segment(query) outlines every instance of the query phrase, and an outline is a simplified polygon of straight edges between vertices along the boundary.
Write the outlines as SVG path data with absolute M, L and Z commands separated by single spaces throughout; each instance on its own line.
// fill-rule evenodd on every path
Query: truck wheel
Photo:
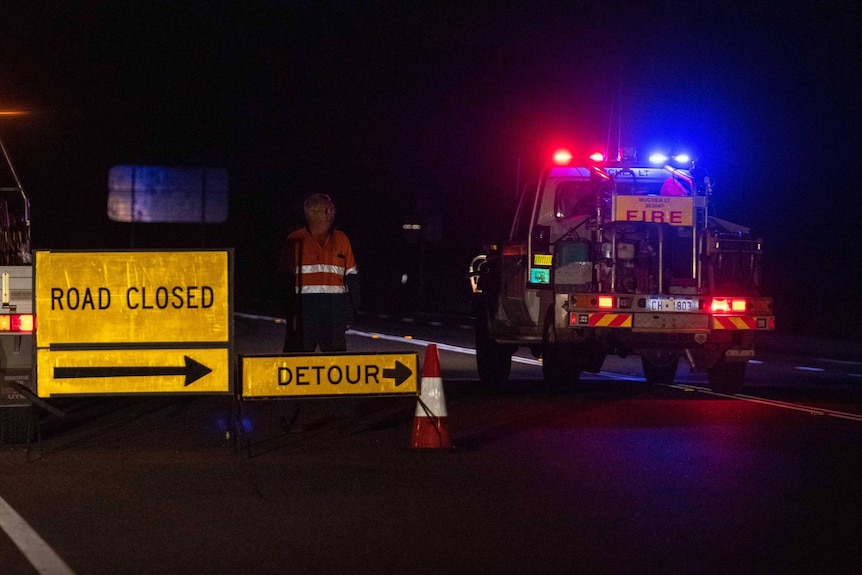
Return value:
M 543 378 L 546 385 L 550 387 L 555 387 L 564 385 L 575 386 L 579 384 L 581 369 L 574 347 L 557 343 L 555 329 L 552 320 L 546 326 L 543 340 L 542 359 Z
M 744 379 L 747 362 L 729 362 L 722 358 L 712 367 L 707 370 L 708 380 L 711 390 L 718 393 L 731 394 L 735 394 L 740 392 L 744 385 Z
M 476 338 L 476 358 L 478 374 L 481 382 L 487 385 L 496 385 L 508 379 L 511 369 L 511 358 L 515 350 L 510 346 L 502 345 L 495 341 L 491 335 L 488 318 L 484 316 L 477 319 L 475 328 Z
M 657 362 L 652 359 L 642 355 L 642 365 L 645 378 L 649 384 L 669 384 L 674 382 L 679 362 L 679 356 L 675 356 L 669 363 L 665 362 Z

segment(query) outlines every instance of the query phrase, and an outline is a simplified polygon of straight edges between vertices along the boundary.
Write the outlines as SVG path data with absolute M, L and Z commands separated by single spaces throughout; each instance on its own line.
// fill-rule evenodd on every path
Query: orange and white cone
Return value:
M 440 367 L 439 352 L 435 344 L 429 344 L 426 349 L 426 355 L 422 370 L 421 389 L 415 413 L 411 444 L 411 449 L 422 450 L 453 449 L 451 435 L 448 426 L 448 419 Z

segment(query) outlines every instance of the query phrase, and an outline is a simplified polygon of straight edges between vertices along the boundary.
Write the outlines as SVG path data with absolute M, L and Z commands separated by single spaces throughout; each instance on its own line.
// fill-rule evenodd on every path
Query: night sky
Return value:
M 849 2 L 751 3 L 715 2 L 505 2 L 492 9 L 484 2 L 3 2 L 0 6 L 0 108 L 31 110 L 25 118 L 0 117 L 0 130 L 32 201 L 34 247 L 56 249 L 232 247 L 236 250 L 238 304 L 267 296 L 280 238 L 301 222 L 301 198 L 319 190 L 332 195 L 338 207 L 337 224 L 351 235 L 364 278 L 367 307 L 393 303 L 417 307 L 420 260 L 425 268 L 425 309 L 457 312 L 467 296 L 466 265 L 483 242 L 501 238 L 509 227 L 518 189 L 531 179 L 553 146 L 564 143 L 584 152 L 621 144 L 692 153 L 717 181 L 718 216 L 753 227 L 765 240 L 765 284 L 776 300 L 779 327 L 794 332 L 859 338 L 860 310 L 860 152 L 860 7 Z M 107 221 L 107 171 L 119 164 L 226 168 L 230 175 L 231 215 L 223 226 L 121 224 Z M 400 226 L 408 218 L 421 218 L 434 231 L 423 245 L 405 241 Z

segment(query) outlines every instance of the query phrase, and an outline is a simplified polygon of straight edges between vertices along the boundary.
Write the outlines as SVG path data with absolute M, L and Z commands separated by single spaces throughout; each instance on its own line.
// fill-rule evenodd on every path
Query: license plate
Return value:
M 648 311 L 661 312 L 694 312 L 698 310 L 698 300 L 694 298 L 666 297 L 651 297 L 647 299 L 646 308 Z

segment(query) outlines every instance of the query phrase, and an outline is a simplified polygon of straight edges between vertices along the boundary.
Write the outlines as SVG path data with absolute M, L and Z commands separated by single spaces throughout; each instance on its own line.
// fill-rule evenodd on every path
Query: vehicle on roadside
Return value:
M 523 346 L 542 359 L 545 381 L 554 384 L 578 382 L 581 372 L 598 372 L 607 355 L 640 355 L 645 379 L 651 383 L 672 383 L 682 356 L 697 370 L 706 370 L 713 391 L 736 394 L 743 387 L 747 361 L 754 357 L 755 335 L 775 329 L 772 299 L 761 295 L 762 240 L 754 236 L 749 228 L 717 218 L 710 212 L 715 181 L 686 157 L 657 155 L 640 162 L 633 152 L 608 160 L 601 153 L 579 159 L 561 149 L 536 183 L 527 187 L 521 196 L 508 238 L 477 255 L 468 266 L 473 297 L 471 307 L 476 329 L 477 365 L 481 381 L 493 384 L 509 378 L 512 354 Z

